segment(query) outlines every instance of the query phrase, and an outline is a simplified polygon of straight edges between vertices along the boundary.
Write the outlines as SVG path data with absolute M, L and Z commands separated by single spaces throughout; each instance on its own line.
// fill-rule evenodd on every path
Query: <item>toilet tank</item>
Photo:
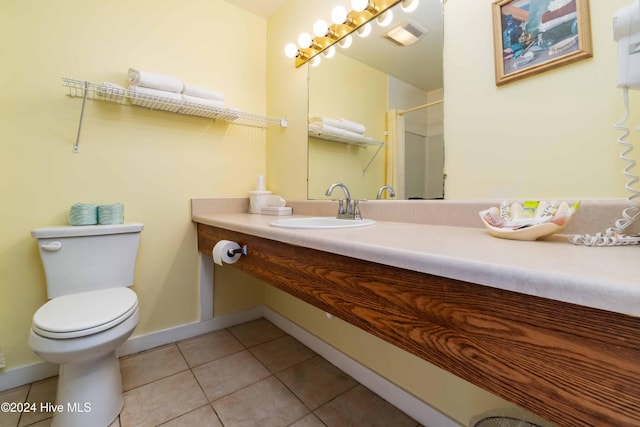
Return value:
M 126 223 L 128 224 L 48 227 L 35 229 L 31 233 L 38 241 L 39 250 L 46 277 L 48 298 L 88 291 L 118 287 L 133 286 L 135 263 L 143 224 L 137 223 Z

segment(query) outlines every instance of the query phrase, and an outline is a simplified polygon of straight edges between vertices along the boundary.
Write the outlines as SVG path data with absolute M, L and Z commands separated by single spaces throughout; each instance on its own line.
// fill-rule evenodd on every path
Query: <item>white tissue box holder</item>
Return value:
M 274 206 L 271 206 L 267 207 L 262 207 L 261 210 L 261 214 L 264 215 L 283 216 L 288 215 L 292 215 L 292 207 L 283 206 L 283 207 Z

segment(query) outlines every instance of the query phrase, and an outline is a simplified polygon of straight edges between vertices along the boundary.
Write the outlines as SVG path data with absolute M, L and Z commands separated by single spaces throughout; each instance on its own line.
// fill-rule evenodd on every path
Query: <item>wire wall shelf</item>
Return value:
M 308 129 L 308 134 L 310 136 L 326 140 L 336 142 L 364 147 L 371 146 L 382 146 L 386 143 L 375 140 L 372 138 L 362 136 L 352 133 L 345 133 L 333 131 L 313 124 L 309 124 Z
M 248 113 L 230 108 L 218 107 L 183 101 L 179 95 L 176 99 L 139 93 L 134 90 L 126 89 L 106 83 L 94 83 L 82 80 L 63 78 L 63 86 L 68 89 L 67 96 L 83 98 L 77 141 L 74 147 L 74 153 L 79 151 L 79 140 L 86 99 L 90 99 L 115 103 L 171 112 L 178 114 L 202 117 L 237 125 L 261 128 L 272 126 L 288 127 L 287 119 L 283 119 Z
M 309 136 L 329 141 L 358 146 L 363 148 L 372 147 L 378 147 L 371 158 L 371 159 L 363 169 L 363 176 L 365 176 L 366 172 L 373 162 L 377 155 L 386 144 L 385 142 L 378 141 L 372 138 L 361 136 L 352 132 L 348 133 L 330 130 L 317 125 L 309 124 L 308 127 L 308 134 Z

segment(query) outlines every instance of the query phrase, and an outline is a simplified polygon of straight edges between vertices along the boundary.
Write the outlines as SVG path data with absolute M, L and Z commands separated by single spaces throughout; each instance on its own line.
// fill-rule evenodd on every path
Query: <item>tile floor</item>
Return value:
M 120 362 L 122 374 L 125 403 L 122 412 L 110 427 L 153 426 L 175 427 L 286 426 L 301 427 L 332 426 L 395 427 L 410 426 L 417 427 L 418 423 L 385 401 L 265 319 L 254 321 L 121 358 Z M 51 378 L 0 393 L 0 402 L 54 402 L 57 378 Z M 19 426 L 48 427 L 51 422 L 50 414 L 41 412 L 14 414 L 0 412 L 0 427 L 14 427 Z

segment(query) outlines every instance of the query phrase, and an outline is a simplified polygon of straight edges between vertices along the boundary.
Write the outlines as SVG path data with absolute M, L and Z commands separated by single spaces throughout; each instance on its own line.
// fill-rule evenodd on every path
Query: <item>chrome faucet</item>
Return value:
M 391 186 L 387 185 L 385 185 L 379 188 L 377 195 L 377 199 L 380 200 L 382 197 L 384 191 L 387 190 L 390 197 L 396 197 L 396 194 L 394 190 Z
M 335 188 L 338 187 L 342 189 L 345 195 L 345 200 L 339 200 L 338 212 L 336 217 L 340 219 L 362 219 L 360 212 L 359 205 L 358 207 L 359 200 L 352 201 L 350 193 L 346 185 L 340 182 L 332 184 L 326 191 L 326 196 L 330 196 Z

